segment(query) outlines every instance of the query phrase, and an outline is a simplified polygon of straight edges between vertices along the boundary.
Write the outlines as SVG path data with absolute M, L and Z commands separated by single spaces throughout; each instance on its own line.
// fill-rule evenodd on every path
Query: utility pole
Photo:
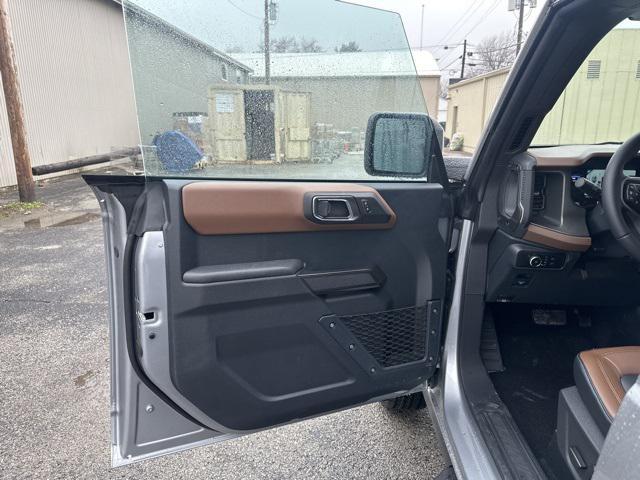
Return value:
M 516 55 L 518 55 L 520 51 L 522 42 L 523 30 L 524 9 L 525 5 L 525 0 L 519 0 L 519 10 L 518 25 Z
M 0 72 L 2 80 L 11 137 L 12 147 L 18 186 L 19 198 L 21 202 L 35 202 L 35 186 L 31 170 L 31 164 L 26 135 L 26 129 L 24 121 L 24 110 L 21 100 L 12 34 L 8 5 L 8 0 L 0 0 Z
M 265 82 L 267 85 L 270 84 L 270 34 L 269 11 L 269 0 L 264 0 L 264 36 L 265 58 Z
M 425 6 L 426 5 L 422 4 L 421 11 L 421 20 L 420 43 L 420 50 L 424 49 L 423 48 L 423 41 L 424 21 L 424 10 Z
M 464 78 L 465 68 L 467 53 L 467 41 L 468 40 L 464 39 L 463 44 L 462 62 L 461 69 L 461 79 L 463 80 Z

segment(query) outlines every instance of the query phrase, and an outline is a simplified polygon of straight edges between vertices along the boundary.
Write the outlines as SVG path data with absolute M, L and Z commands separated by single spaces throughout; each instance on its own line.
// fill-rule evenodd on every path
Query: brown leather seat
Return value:
M 574 376 L 579 393 L 594 419 L 602 431 L 606 433 L 621 404 L 626 391 L 632 387 L 640 373 L 640 346 L 618 347 L 597 349 L 581 352 L 576 358 L 574 365 Z

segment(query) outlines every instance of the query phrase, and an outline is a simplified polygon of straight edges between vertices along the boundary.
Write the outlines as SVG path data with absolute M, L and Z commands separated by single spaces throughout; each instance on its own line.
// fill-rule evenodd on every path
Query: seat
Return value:
M 604 435 L 607 432 L 618 410 L 626 392 L 632 387 L 640 373 L 640 346 L 619 347 L 595 349 L 578 353 L 574 363 L 574 377 L 579 394 L 592 417 Z

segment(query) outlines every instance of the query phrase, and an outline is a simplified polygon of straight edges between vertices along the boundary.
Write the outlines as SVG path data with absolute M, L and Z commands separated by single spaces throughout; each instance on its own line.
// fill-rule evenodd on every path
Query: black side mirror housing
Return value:
M 415 113 L 385 113 L 374 113 L 369 119 L 367 127 L 365 146 L 365 169 L 369 175 L 414 178 L 426 178 L 431 170 L 431 165 L 434 155 L 441 154 L 442 135 L 437 134 L 443 130 L 427 114 Z

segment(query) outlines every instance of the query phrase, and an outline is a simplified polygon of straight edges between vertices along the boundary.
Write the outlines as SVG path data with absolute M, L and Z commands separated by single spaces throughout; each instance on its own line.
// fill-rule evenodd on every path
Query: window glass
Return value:
M 572 79 L 552 109 L 546 116 L 534 138 L 532 145 L 558 145 L 575 144 L 616 143 L 622 142 L 640 129 L 640 85 L 638 81 L 640 69 L 640 22 L 625 20 L 605 36 L 592 51 Z
M 363 152 L 367 121 L 374 112 L 407 112 L 426 113 L 429 104 L 436 114 L 440 84 L 439 70 L 435 60 L 428 50 L 411 52 L 401 20 L 397 13 L 331 0 L 268 0 L 266 10 L 264 0 L 246 0 L 242 2 L 203 0 L 131 0 L 124 3 L 145 170 L 148 175 L 226 178 L 358 179 L 372 178 L 364 171 Z

